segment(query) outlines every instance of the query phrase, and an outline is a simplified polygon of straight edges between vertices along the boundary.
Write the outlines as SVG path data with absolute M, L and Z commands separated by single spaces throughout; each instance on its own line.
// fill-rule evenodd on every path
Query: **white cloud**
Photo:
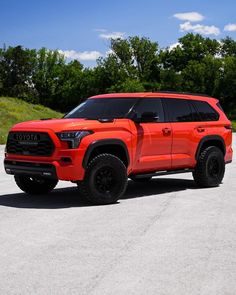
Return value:
M 74 50 L 68 50 L 62 51 L 64 50 L 60 50 L 58 51 L 66 57 L 66 58 L 71 59 L 75 59 L 83 61 L 93 61 L 97 59 L 102 55 L 103 54 L 97 51 L 90 51 L 78 52 Z
M 178 46 L 182 47 L 182 45 L 178 42 L 171 44 L 168 49 L 170 51 L 174 49 Z
M 220 29 L 213 25 L 211 26 L 207 26 L 199 24 L 193 25 L 192 25 L 189 21 L 182 24 L 180 24 L 180 31 L 184 32 L 185 31 L 193 31 L 193 32 L 205 35 L 219 35 L 220 33 Z
M 186 13 L 177 13 L 173 15 L 176 18 L 183 21 L 188 21 L 193 22 L 202 21 L 204 18 L 204 16 L 197 12 L 188 12 Z
M 227 24 L 224 28 L 224 31 L 227 31 L 231 32 L 232 31 L 236 31 L 236 24 L 232 24 L 231 23 Z
M 125 33 L 123 32 L 104 32 L 100 34 L 99 33 L 99 37 L 103 39 L 119 39 L 117 38 L 123 39 L 125 37 Z

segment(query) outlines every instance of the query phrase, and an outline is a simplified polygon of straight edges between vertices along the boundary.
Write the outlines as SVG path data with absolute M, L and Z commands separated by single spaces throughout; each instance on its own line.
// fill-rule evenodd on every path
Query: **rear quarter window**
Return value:
M 210 106 L 207 102 L 201 101 L 192 101 L 193 104 L 199 114 L 201 121 L 215 121 L 219 120 L 219 115 L 214 108 Z

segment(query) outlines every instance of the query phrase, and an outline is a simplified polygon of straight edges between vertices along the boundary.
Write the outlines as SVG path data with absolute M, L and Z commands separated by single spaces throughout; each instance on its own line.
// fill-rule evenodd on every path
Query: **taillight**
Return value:
M 225 128 L 225 129 L 229 130 L 233 130 L 232 125 L 228 124 L 230 125 L 226 125 L 224 126 Z

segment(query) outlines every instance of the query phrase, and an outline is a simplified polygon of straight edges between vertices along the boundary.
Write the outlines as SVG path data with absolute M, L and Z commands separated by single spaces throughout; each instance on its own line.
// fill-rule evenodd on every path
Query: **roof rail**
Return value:
M 152 93 L 165 93 L 169 94 L 168 93 L 172 94 L 176 94 L 191 95 L 198 96 L 213 97 L 207 94 L 199 93 L 184 92 L 170 91 L 165 91 L 159 90 L 161 91 L 155 91 Z

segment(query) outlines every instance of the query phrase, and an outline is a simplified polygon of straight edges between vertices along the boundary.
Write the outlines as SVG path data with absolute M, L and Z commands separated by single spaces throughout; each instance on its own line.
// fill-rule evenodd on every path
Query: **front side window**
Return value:
M 66 115 L 64 118 L 74 118 L 95 119 L 106 119 L 125 118 L 131 109 L 138 100 L 137 98 L 97 98 L 93 99 L 89 99 L 82 103 Z
M 167 108 L 169 116 L 169 121 L 172 122 L 192 122 L 193 120 L 193 118 L 191 108 L 187 100 L 181 99 L 170 99 L 167 98 L 163 99 Z
M 162 103 L 160 98 L 143 98 L 145 99 L 141 99 L 140 101 L 134 109 L 134 114 L 135 118 L 140 119 L 142 114 L 144 113 L 151 112 L 156 113 L 156 115 L 158 118 L 158 122 L 164 122 L 164 113 Z

